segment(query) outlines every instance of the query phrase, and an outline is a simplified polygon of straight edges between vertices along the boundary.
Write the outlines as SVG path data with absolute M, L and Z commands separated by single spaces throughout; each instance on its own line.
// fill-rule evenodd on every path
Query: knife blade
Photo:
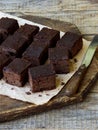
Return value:
M 98 45 L 98 35 L 95 35 L 87 50 L 82 62 L 79 68 L 76 72 L 68 82 L 66 87 L 65 90 L 65 95 L 70 97 L 71 96 L 72 96 L 77 93 L 77 92 L 82 81 L 85 76 L 87 70 L 92 60 L 95 53 L 96 49 Z

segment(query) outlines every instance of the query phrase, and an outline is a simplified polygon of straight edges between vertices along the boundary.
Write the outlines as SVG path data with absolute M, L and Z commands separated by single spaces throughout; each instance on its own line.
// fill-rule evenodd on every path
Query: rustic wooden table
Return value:
M 98 33 L 98 24 L 97 26 L 98 20 L 98 4 L 97 0 L 64 0 L 54 0 L 56 1 L 50 0 L 22 0 L 7 0 L 9 1 L 4 0 L 0 0 L 0 11 L 6 12 L 14 15 L 24 17 L 30 19 L 31 19 L 31 15 L 33 16 L 41 16 L 45 18 L 49 18 L 58 20 L 62 21 L 66 21 L 75 24 L 79 29 L 82 34 L 88 39 L 90 39 L 94 34 Z M 37 115 L 26 117 L 26 118 L 8 122 L 0 124 L 0 130 L 6 129 L 10 130 L 14 130 L 25 129 L 25 130 L 32 129 L 54 129 L 59 129 L 78 130 L 76 129 L 83 130 L 88 130 L 86 129 L 93 130 L 91 129 L 97 130 L 98 128 L 98 82 L 97 82 L 94 88 L 93 88 L 84 102 L 73 105 L 67 107 L 63 107 L 63 108 L 58 110 L 54 110 Z M 35 18 L 38 19 L 37 17 Z

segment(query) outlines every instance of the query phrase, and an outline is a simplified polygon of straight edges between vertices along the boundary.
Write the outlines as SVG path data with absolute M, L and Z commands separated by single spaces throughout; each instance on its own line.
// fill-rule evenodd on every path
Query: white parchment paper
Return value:
M 68 81 L 76 71 L 80 65 L 87 49 L 89 45 L 89 42 L 83 39 L 83 46 L 82 50 L 78 53 L 75 58 L 71 60 L 71 69 L 70 73 L 66 74 L 60 74 L 56 76 L 56 89 L 51 90 L 47 91 L 40 92 L 34 93 L 31 92 L 29 83 L 28 83 L 23 87 L 14 86 L 6 83 L 5 82 L 2 78 L 0 81 L 0 95 L 4 95 L 9 97 L 15 99 L 27 102 L 32 103 L 39 105 L 46 103 L 53 97 L 58 94 L 63 87 L 64 86 L 63 83 L 67 83 Z M 4 17 L 8 17 L 17 19 L 19 24 L 20 25 L 24 25 L 26 23 L 39 26 L 40 28 L 40 29 L 44 27 L 45 27 L 45 26 L 35 23 L 13 16 L 0 12 L 0 18 Z M 62 32 L 60 32 L 60 35 L 61 37 L 65 34 Z M 76 57 L 77 61 L 75 64 L 74 60 Z

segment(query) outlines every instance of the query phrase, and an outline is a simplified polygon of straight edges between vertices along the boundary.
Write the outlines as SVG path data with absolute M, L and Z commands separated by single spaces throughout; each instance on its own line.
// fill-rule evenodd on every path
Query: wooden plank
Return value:
M 75 103 L 83 101 L 83 100 L 87 95 L 87 94 L 92 86 L 94 86 L 95 81 L 98 79 L 98 61 L 94 58 L 88 70 L 84 80 L 83 81 L 79 90 L 77 94 L 72 97 L 70 97 L 70 98 L 65 95 L 65 92 L 64 92 L 67 85 L 61 90 L 59 94 L 52 99 L 47 103 L 43 105 L 36 105 L 23 102 L 16 100 L 11 99 L 4 96 L 0 96 L 0 122 L 8 121 L 14 119 L 28 115 L 41 113 L 42 112 L 49 111 L 49 110 L 58 108 L 69 105 Z M 91 70 L 94 69 L 94 70 L 91 74 Z

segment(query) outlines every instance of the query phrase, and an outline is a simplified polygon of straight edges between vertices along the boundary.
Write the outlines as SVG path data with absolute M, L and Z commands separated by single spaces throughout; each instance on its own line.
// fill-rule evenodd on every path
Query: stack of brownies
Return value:
M 82 39 L 81 35 L 79 35 L 75 33 L 69 32 L 65 33 L 63 37 L 60 40 L 60 33 L 59 31 L 43 27 L 39 32 L 39 27 L 37 26 L 26 24 L 20 27 L 19 26 L 17 20 L 10 18 L 1 18 L 0 21 L 0 78 L 4 77 L 4 79 L 7 83 L 21 87 L 24 86 L 28 80 L 32 89 L 32 92 L 37 92 L 45 90 L 48 90 L 56 88 L 56 73 L 59 74 L 65 74 L 70 72 L 70 65 L 69 63 L 71 58 L 72 58 L 79 52 L 83 45 Z M 48 59 L 49 63 L 45 63 Z

